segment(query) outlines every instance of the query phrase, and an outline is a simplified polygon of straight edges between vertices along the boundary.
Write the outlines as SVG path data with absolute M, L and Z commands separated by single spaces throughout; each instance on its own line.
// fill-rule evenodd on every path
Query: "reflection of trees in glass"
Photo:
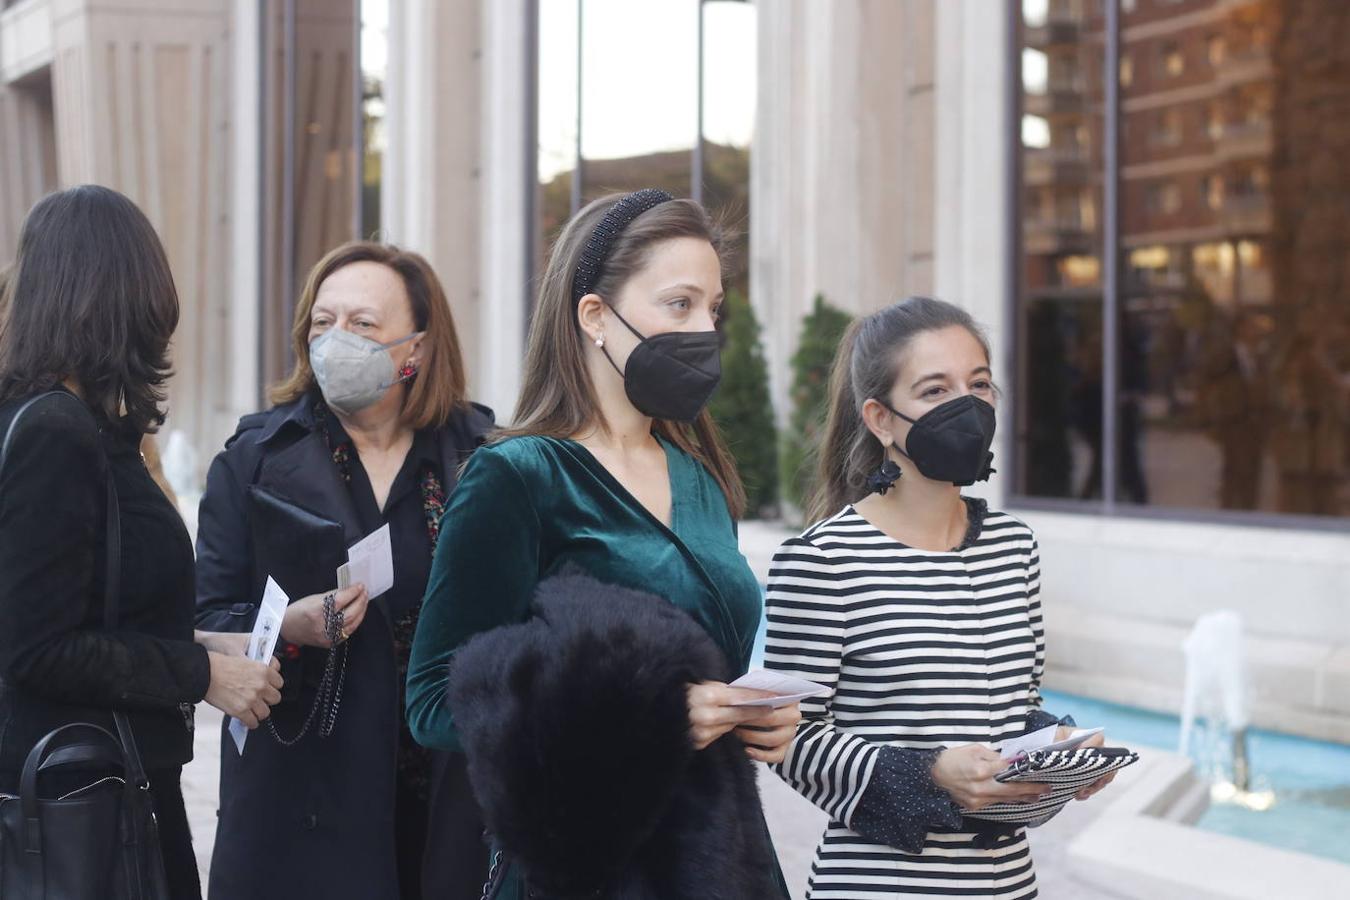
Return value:
M 723 378 L 710 407 L 713 418 L 718 424 L 736 461 L 747 492 L 747 518 L 753 518 L 772 513 L 778 497 L 778 446 L 769 391 L 768 372 L 761 341 L 761 329 L 752 307 L 742 292 L 729 289 L 723 309 L 722 329 L 725 336 L 725 348 L 722 355 Z
M 705 203 L 715 216 L 723 217 L 735 234 L 728 260 L 732 264 L 726 279 L 728 288 L 747 289 L 747 261 L 744 251 L 749 202 L 749 149 L 705 143 Z M 629 191 L 647 187 L 661 188 L 678 197 L 688 197 L 690 190 L 690 150 L 677 150 L 619 159 L 585 161 L 587 192 L 585 202 L 613 191 Z M 544 248 L 550 246 L 569 217 L 572 174 L 570 170 L 559 173 L 541 187 L 540 210 Z
M 810 497 L 816 484 L 814 466 L 818 445 L 827 417 L 829 404 L 828 385 L 831 366 L 851 319 L 848 314 L 830 305 L 821 294 L 817 294 L 811 311 L 803 321 L 798 347 L 792 358 L 793 382 L 790 397 L 792 408 L 787 432 L 784 436 L 782 460 L 782 485 L 784 498 L 800 508 Z
M 1272 147 L 1269 176 L 1272 228 L 1269 240 L 1272 304 L 1279 335 L 1273 381 L 1278 416 L 1273 439 L 1280 478 L 1278 507 L 1285 512 L 1344 515 L 1347 511 L 1347 451 L 1350 426 L 1347 391 L 1346 325 L 1350 323 L 1350 166 L 1350 133 L 1344 125 L 1350 117 L 1350 11 L 1341 0 L 1276 0 L 1262 5 L 1266 14 L 1258 31 L 1269 44 L 1273 72 Z
M 383 157 L 384 149 L 384 118 L 383 77 L 367 73 L 363 78 L 362 110 L 363 114 L 363 157 L 361 173 L 361 238 L 375 238 L 381 227 L 380 213 Z

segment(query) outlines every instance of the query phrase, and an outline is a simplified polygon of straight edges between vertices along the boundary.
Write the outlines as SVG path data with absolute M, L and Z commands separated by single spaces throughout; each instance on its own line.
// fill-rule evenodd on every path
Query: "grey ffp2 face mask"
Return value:
M 313 340 L 310 345 L 310 365 L 328 408 L 342 415 L 351 415 L 378 402 L 389 388 L 400 381 L 397 368 L 388 351 L 419 336 L 422 332 L 415 332 L 385 345 L 339 328 L 333 328 Z

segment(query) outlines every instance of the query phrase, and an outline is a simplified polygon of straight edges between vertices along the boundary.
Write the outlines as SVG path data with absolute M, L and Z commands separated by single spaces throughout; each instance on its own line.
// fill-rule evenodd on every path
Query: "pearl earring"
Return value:
M 604 348 L 604 340 L 603 335 L 595 340 L 595 345 L 599 348 Z

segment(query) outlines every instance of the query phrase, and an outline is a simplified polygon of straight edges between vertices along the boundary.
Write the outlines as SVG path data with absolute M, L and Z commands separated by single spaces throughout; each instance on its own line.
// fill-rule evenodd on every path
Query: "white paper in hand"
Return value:
M 1101 727 L 1090 729 L 1078 729 L 1072 732 L 1068 738 L 1060 741 L 1055 741 L 1058 725 L 1051 725 L 1036 731 L 1002 742 L 998 748 L 1002 758 L 1006 760 L 1011 759 L 1023 753 L 1030 752 L 1074 749 L 1089 738 L 1103 731 Z
M 289 599 L 277 583 L 269 575 L 252 634 L 246 646 L 246 656 L 256 661 L 269 661 L 273 655 Z M 248 735 L 248 729 L 238 719 L 230 719 L 229 730 L 241 755 Z
M 764 707 L 780 708 L 801 700 L 829 693 L 827 688 L 809 681 L 782 674 L 759 669 L 750 672 L 733 682 L 728 686 L 771 692 L 774 696 L 742 701 L 730 705 L 738 707 Z
M 393 587 L 394 577 L 389 524 L 386 524 L 349 548 L 349 561 L 337 569 L 338 585 L 340 589 L 356 584 L 364 584 L 369 599 L 373 600 Z

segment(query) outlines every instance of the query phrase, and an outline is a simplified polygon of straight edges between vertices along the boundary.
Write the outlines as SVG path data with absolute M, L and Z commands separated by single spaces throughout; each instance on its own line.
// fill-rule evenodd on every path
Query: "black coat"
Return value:
M 209 891 L 213 899 L 315 896 L 375 900 L 398 897 L 394 816 L 397 743 L 403 714 L 398 702 L 397 666 L 389 614 L 379 597 L 372 602 L 364 623 L 348 643 L 347 669 L 336 727 L 327 739 L 317 736 L 318 723 L 298 745 L 286 749 L 261 729 L 250 734 L 242 758 L 227 731 L 222 733 L 221 798 Z M 364 537 L 350 491 L 341 478 L 308 397 L 241 420 L 238 431 L 211 465 L 199 517 L 197 575 L 197 627 L 221 631 L 250 631 L 267 577 L 273 577 L 292 600 L 331 589 L 347 548 Z M 271 716 L 282 735 L 294 736 L 313 703 L 328 651 L 305 647 L 297 659 L 283 659 L 284 699 Z M 435 433 L 443 485 L 450 492 L 460 467 L 493 424 L 490 410 L 474 405 Z
M 754 768 L 737 736 L 729 733 L 701 752 L 691 748 L 686 690 L 689 683 L 728 677 L 726 657 L 703 629 L 680 608 L 651 595 L 602 583 L 574 568 L 540 583 L 530 621 L 485 632 L 465 645 L 451 661 L 448 698 L 469 763 L 471 781 L 496 844 L 513 863 L 507 896 L 516 896 L 522 876 L 529 889 L 520 896 L 565 900 L 763 900 L 786 896 L 762 812 Z
M 192 641 L 192 556 L 190 540 L 180 517 L 147 472 L 139 453 L 140 435 L 120 432 L 105 422 L 100 428 L 74 395 L 46 397 L 28 409 L 14 431 L 8 458 L 0 471 L 0 789 L 12 791 L 28 750 L 51 729 L 75 721 L 90 721 L 112 729 L 112 709 L 126 711 L 144 764 L 148 769 L 171 769 L 192 759 L 192 705 L 204 697 L 211 678 L 206 650 Z M 111 476 L 119 496 L 121 550 L 119 629 L 105 630 L 103 597 L 106 559 L 106 484 Z M 0 439 L 24 401 L 0 405 Z

